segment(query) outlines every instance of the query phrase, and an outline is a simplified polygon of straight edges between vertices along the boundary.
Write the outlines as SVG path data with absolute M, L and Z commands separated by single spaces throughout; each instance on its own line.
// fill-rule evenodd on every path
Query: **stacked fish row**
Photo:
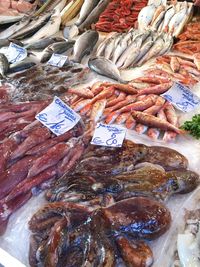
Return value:
M 184 30 L 183 33 L 178 36 L 179 41 L 173 46 L 174 50 L 176 50 L 185 53 L 189 55 L 194 55 L 194 53 L 200 53 L 200 22 L 195 22 L 187 25 Z
M 126 31 L 135 26 L 135 22 L 137 21 L 138 15 L 141 9 L 147 5 L 147 0 L 137 1 L 139 0 L 129 0 L 125 1 L 121 0 L 114 0 L 110 2 L 106 9 L 100 16 L 98 21 L 95 25 L 95 29 L 99 31 L 106 32 L 122 32 Z
M 164 79 L 166 78 L 170 79 L 175 82 L 179 82 L 186 85 L 190 86 L 191 89 L 193 85 L 197 84 L 200 80 L 200 64 L 197 59 L 195 61 L 191 58 L 183 58 L 179 56 L 170 56 L 166 55 L 156 58 L 156 60 L 157 64 L 145 71 L 145 77 L 148 78 L 158 75 L 162 76 Z
M 34 119 L 35 114 L 45 107 L 49 103 L 42 101 L 40 102 L 13 104 L 9 104 L 1 105 L 0 113 L 1 129 L 1 141 L 0 148 L 1 152 L 0 159 L 0 234 L 4 232 L 9 218 L 12 213 L 26 202 L 33 194 L 37 194 L 42 190 L 49 186 L 52 180 L 61 176 L 68 171 L 75 165 L 77 160 L 81 157 L 87 142 L 86 138 L 80 137 L 84 131 L 83 125 L 80 123 L 71 130 L 57 137 L 50 132 L 50 130 Z
M 97 122 L 99 120 L 103 121 L 108 124 L 112 123 L 123 124 L 129 129 L 134 129 L 141 134 L 146 133 L 151 138 L 155 140 L 162 137 L 164 141 L 173 141 L 177 135 L 182 133 L 183 131 L 178 128 L 178 119 L 175 110 L 171 104 L 159 95 L 167 91 L 172 85 L 171 80 L 166 78 L 164 84 L 162 79 L 154 79 L 154 83 L 151 78 L 150 83 L 144 83 L 143 79 L 138 78 L 128 85 L 104 83 L 96 83 L 90 88 L 84 89 L 82 95 L 77 95 L 75 90 L 70 91 L 76 95 L 69 100 L 72 108 L 83 116 L 89 117 L 93 121 Z
M 176 1 L 176 4 L 167 6 L 161 5 L 157 6 L 152 3 L 152 4 L 145 7 L 141 10 L 138 16 L 138 28 L 141 30 L 151 29 L 151 30 L 159 32 L 166 32 L 173 36 L 177 37 L 180 33 L 185 25 L 191 17 L 192 12 L 193 8 L 193 4 L 185 1 L 184 2 L 180 2 Z
M 152 266 L 154 256 L 149 245 L 145 241 L 157 238 L 170 227 L 171 218 L 168 209 L 157 200 L 165 200 L 173 194 L 186 193 L 193 191 L 199 182 L 199 175 L 187 169 L 188 165 L 187 159 L 175 150 L 163 147 L 155 146 L 149 147 L 142 144 L 136 144 L 126 140 L 121 148 L 112 148 L 89 145 L 82 158 L 73 173 L 65 175 L 58 180 L 46 194 L 46 199 L 50 202 L 36 212 L 29 222 L 29 227 L 32 232 L 29 254 L 29 262 L 31 267 L 42 266 L 87 266 L 88 262 L 90 266 L 132 266 L 137 267 Z
M 173 43 L 173 39 L 169 35 L 164 33 L 158 34 L 151 31 L 141 31 L 132 29 L 127 33 L 114 33 L 106 38 L 99 46 L 96 53 L 97 56 L 102 56 L 116 64 L 117 67 L 123 69 L 130 67 L 136 66 L 140 66 L 144 63 L 150 59 L 159 55 L 162 55 L 169 51 Z

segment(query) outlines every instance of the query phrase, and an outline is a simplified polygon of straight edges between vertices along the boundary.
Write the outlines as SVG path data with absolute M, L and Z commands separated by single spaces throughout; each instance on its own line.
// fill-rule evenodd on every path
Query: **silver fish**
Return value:
M 116 34 L 112 32 L 99 44 L 99 45 L 97 49 L 96 56 L 102 56 L 106 47 L 106 46 L 109 42 L 110 41 L 110 37 L 114 36 Z
M 159 52 L 164 48 L 165 44 L 164 40 L 163 40 L 162 36 L 158 36 L 154 38 L 154 43 L 153 45 L 145 55 L 138 63 L 139 67 L 140 66 L 145 62 L 157 55 L 161 53 Z
M 11 42 L 12 42 L 20 46 L 24 46 L 23 45 L 20 41 L 12 39 L 6 39 L 8 38 L 4 39 L 0 39 L 0 48 L 3 47 L 9 46 Z
M 122 83 L 126 83 L 125 81 L 121 79 L 119 70 L 118 70 L 116 66 L 113 62 L 109 60 L 104 58 L 105 57 L 95 57 L 97 58 L 89 59 L 88 64 L 89 68 L 99 74 L 107 77 L 113 79 Z
M 91 50 L 92 51 L 98 40 L 99 36 L 98 32 L 91 30 L 89 30 L 87 31 L 81 35 L 80 36 L 76 41 L 74 47 L 74 61 L 77 62 L 81 62 L 82 58 L 87 54 L 90 54 Z
M 98 4 L 99 0 L 85 0 L 81 8 L 79 17 L 75 24 L 78 26 L 79 25 L 84 21 L 91 12 L 96 6 Z
M 6 72 L 7 74 L 7 72 L 9 68 L 9 63 L 7 58 L 4 54 L 0 53 L 0 74 L 4 79 Z
M 46 38 L 53 35 L 59 31 L 60 26 L 61 22 L 61 18 L 60 11 L 57 9 L 51 17 L 49 21 L 33 35 L 33 36 L 26 40 L 25 44 L 39 40 L 43 38 Z
M 174 6 L 172 5 L 170 6 L 169 6 L 165 14 L 162 27 L 161 30 L 161 31 L 165 31 L 165 32 L 167 31 L 169 22 L 174 15 L 176 11 Z
M 105 10 L 107 6 L 110 1 L 111 0 L 100 0 L 96 7 L 95 7 L 83 22 L 83 23 L 79 25 L 79 28 L 82 32 L 84 29 L 88 29 L 88 27 L 90 27 L 92 23 L 98 22 L 97 21 L 101 13 Z
M 138 16 L 138 28 L 141 30 L 146 30 L 147 28 L 150 24 L 152 20 L 157 7 L 152 4 L 153 5 L 149 5 L 143 8 L 140 12 Z
M 137 62 L 145 56 L 145 55 L 149 50 L 153 44 L 154 42 L 152 36 L 149 36 L 142 45 L 140 49 L 140 51 L 137 57 L 132 61 L 131 65 L 133 66 L 133 65 L 137 64 Z
M 12 38 L 19 39 L 23 39 L 27 36 L 31 34 L 33 34 L 39 30 L 39 29 L 43 27 L 50 18 L 51 14 L 47 13 L 49 14 L 42 15 L 38 18 L 35 18 L 31 20 L 31 21 L 27 27 L 23 27 L 22 29 L 17 31 L 17 32 L 12 35 Z
M 18 62 L 14 64 L 11 64 L 8 71 L 9 74 L 18 72 L 29 69 L 30 68 L 34 66 L 35 64 L 36 66 L 36 63 L 31 61 L 21 61 L 23 62 Z
M 74 41 L 62 41 L 64 42 L 59 42 L 49 45 L 48 47 L 44 49 L 43 54 L 41 58 L 40 62 L 43 63 L 49 60 L 53 53 L 61 54 L 65 52 L 70 49 L 74 45 Z
M 24 16 L 24 14 L 17 16 L 8 16 L 0 15 L 0 25 L 2 25 L 16 22 L 20 21 Z
M 153 30 L 157 30 L 162 22 L 166 12 L 166 10 L 163 10 L 154 21 L 151 28 Z
M 21 21 L 16 23 L 9 27 L 5 30 L 0 33 L 0 39 L 5 39 L 10 37 L 15 33 L 19 31 L 26 26 L 27 26 L 30 20 L 31 19 L 27 17 L 23 17 Z
M 149 36 L 150 32 L 145 32 L 147 33 L 142 33 L 136 36 L 130 46 L 128 46 L 121 56 L 119 58 L 117 62 L 116 63 L 117 67 L 121 67 L 125 68 L 129 66 L 138 55 L 139 53 L 139 51 L 143 41 Z
M 62 38 L 55 37 L 55 38 L 48 37 L 43 39 L 42 39 L 26 45 L 25 47 L 26 49 L 37 50 L 42 50 L 44 49 L 51 44 L 55 43 L 56 42 L 60 42 L 65 40 Z
M 112 37 L 111 37 L 105 48 L 104 54 L 105 58 L 110 59 L 111 59 L 112 54 L 115 47 L 115 40 L 117 39 L 117 35 L 120 35 L 117 33 Z
M 168 52 L 171 48 L 173 44 L 173 37 L 166 33 L 163 33 L 162 35 L 163 41 L 164 39 L 165 44 L 163 48 L 164 49 L 161 49 L 158 55 L 162 55 Z

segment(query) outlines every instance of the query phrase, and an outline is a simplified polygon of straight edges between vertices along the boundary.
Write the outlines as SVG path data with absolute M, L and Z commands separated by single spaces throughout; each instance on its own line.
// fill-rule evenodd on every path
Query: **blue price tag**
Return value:
M 163 94 L 162 95 L 163 97 L 171 103 L 178 109 L 184 112 L 189 112 L 198 107 L 199 105 L 200 107 L 200 98 L 191 92 L 191 90 L 187 87 L 179 83 L 174 83 L 172 87 L 166 92 Z
M 58 136 L 66 132 L 74 127 L 78 122 L 81 118 L 76 112 L 75 112 L 59 98 L 55 96 L 53 102 L 38 114 L 37 114 L 35 118 L 41 122 L 44 125 L 49 128 L 52 132 Z
M 27 50 L 24 48 L 20 46 L 15 44 L 16 43 L 10 43 L 10 44 L 5 54 L 8 59 L 9 62 L 11 63 L 15 63 L 21 61 L 27 57 Z
M 47 63 L 50 65 L 59 67 L 63 67 L 63 66 L 68 59 L 68 57 L 64 55 L 59 54 L 55 54 L 55 52 L 51 57 Z
M 108 125 L 100 123 L 98 123 L 96 128 L 92 139 L 91 144 L 103 146 L 114 147 L 121 147 L 124 139 L 125 138 L 126 130 L 124 127 L 117 125 Z

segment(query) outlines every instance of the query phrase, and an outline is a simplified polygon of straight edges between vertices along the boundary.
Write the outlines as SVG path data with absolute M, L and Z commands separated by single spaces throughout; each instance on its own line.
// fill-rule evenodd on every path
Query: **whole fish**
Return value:
M 98 19 L 101 13 L 105 10 L 107 6 L 110 1 L 111 0 L 100 0 L 98 4 L 96 6 L 87 17 L 83 22 L 83 23 L 79 25 L 79 28 L 82 32 L 85 28 L 86 29 L 92 25 L 90 24 L 97 22 Z
M 26 26 L 27 26 L 30 20 L 30 18 L 29 17 L 25 17 L 23 18 L 22 19 L 22 20 L 14 24 L 6 29 L 0 33 L 0 39 L 4 39 L 8 38 L 14 34 L 15 33 L 19 31 Z
M 51 44 L 55 43 L 56 42 L 60 42 L 65 40 L 62 38 L 56 37 L 54 38 L 48 37 L 28 44 L 24 47 L 27 49 L 36 50 L 42 50 L 44 49 Z
M 175 14 L 171 19 L 169 23 L 169 28 L 168 32 L 173 35 L 173 34 L 176 30 L 176 29 L 184 18 L 186 17 L 187 13 L 187 1 L 185 5 L 179 12 L 175 13 Z
M 49 45 L 48 47 L 44 49 L 43 54 L 41 58 L 40 62 L 43 63 L 49 60 L 53 53 L 61 54 L 65 52 L 72 47 L 73 47 L 74 43 L 74 41 L 62 41 L 64 42 L 59 42 Z
M 147 61 L 157 55 L 161 53 L 159 52 L 164 48 L 165 44 L 165 43 L 162 37 L 160 36 L 159 36 L 154 39 L 154 43 L 149 50 L 145 55 L 138 63 L 139 67 L 140 66 Z
M 43 27 L 50 18 L 51 15 L 49 14 L 44 14 L 46 15 L 42 15 L 38 18 L 36 18 L 32 19 L 30 23 L 25 27 L 17 31 L 12 36 L 12 38 L 17 39 L 23 39 L 27 36 L 31 34 L 33 34 L 38 31 L 41 27 Z
M 100 44 L 97 49 L 96 56 L 102 56 L 108 43 L 110 42 L 110 38 L 113 36 L 115 36 L 115 33 L 111 32 Z
M 113 62 L 109 60 L 104 58 L 105 57 L 95 57 L 97 58 L 89 59 L 88 64 L 89 68 L 99 74 L 107 77 L 113 79 L 122 83 L 126 83 L 125 81 L 121 79 L 119 70 L 118 70 L 116 66 Z
M 11 64 L 9 69 L 8 72 L 10 74 L 18 72 L 29 69 L 30 68 L 34 66 L 35 64 L 36 66 L 36 63 L 31 61 L 27 62 L 21 61 L 23 62 L 18 62 L 14 64 Z
M 176 11 L 174 6 L 172 5 L 170 6 L 169 6 L 165 14 L 162 27 L 161 30 L 162 31 L 167 32 L 168 30 L 168 28 L 169 22 L 174 15 Z
M 7 74 L 7 72 L 9 68 L 9 63 L 7 58 L 4 54 L 0 53 L 0 74 L 4 79 L 6 72 Z
M 120 57 L 116 63 L 117 67 L 121 67 L 125 68 L 129 66 L 138 55 L 140 51 L 140 46 L 141 48 L 142 43 L 150 34 L 150 32 L 145 32 L 147 33 L 137 35 L 134 39 L 134 40 L 131 44 L 131 45 L 127 47 L 127 48 L 124 52 Z
M 141 30 L 146 30 L 147 28 L 150 24 L 153 18 L 155 12 L 157 8 L 152 4 L 153 5 L 149 5 L 143 8 L 140 12 L 138 16 L 138 28 Z
M 154 42 L 153 38 L 151 37 L 153 36 L 149 36 L 142 45 L 139 52 L 138 56 L 132 61 L 131 65 L 137 64 L 138 61 L 143 58 L 152 46 Z
M 162 22 L 166 12 L 166 10 L 163 10 L 158 16 L 152 24 L 152 25 L 151 29 L 156 31 L 156 29 L 157 31 L 159 27 Z
M 43 38 L 46 38 L 53 35 L 59 31 L 60 26 L 61 22 L 61 18 L 60 11 L 58 10 L 56 10 L 54 14 L 53 14 L 48 22 L 38 31 L 31 37 L 28 40 L 27 38 L 25 44 L 39 40 Z
M 120 38 L 117 38 L 118 35 L 122 35 L 118 33 L 115 33 L 117 34 L 110 38 L 110 39 L 105 48 L 104 54 L 105 58 L 110 59 L 112 58 L 112 54 L 114 51 L 115 47 L 116 39 L 118 40 Z
M 163 55 L 163 54 L 168 52 L 171 48 L 173 44 L 173 37 L 166 33 L 163 33 L 162 36 L 163 39 L 165 44 L 164 45 L 163 49 L 161 49 L 158 55 Z
M 91 30 L 89 30 L 87 31 L 81 35 L 80 36 L 76 41 L 74 47 L 74 53 L 73 51 L 74 57 L 74 61 L 77 62 L 81 62 L 82 58 L 86 55 L 90 54 L 90 53 L 93 49 L 97 42 L 99 38 L 99 36 L 98 32 Z
M 79 25 L 84 21 L 91 12 L 96 6 L 100 0 L 85 0 L 81 8 L 79 17 L 75 24 L 78 26 Z

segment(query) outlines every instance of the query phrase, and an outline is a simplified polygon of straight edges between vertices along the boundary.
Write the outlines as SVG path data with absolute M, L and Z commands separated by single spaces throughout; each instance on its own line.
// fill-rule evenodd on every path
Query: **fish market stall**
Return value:
M 155 0 L 157 1 L 135 0 L 39 0 L 31 1 L 20 0 L 16 1 L 0 1 L 0 186 L 0 266 L 55 267 L 77 266 L 138 267 L 150 266 L 157 267 L 200 267 L 199 257 L 200 197 L 200 53 L 199 44 L 200 16 L 198 2 Z

